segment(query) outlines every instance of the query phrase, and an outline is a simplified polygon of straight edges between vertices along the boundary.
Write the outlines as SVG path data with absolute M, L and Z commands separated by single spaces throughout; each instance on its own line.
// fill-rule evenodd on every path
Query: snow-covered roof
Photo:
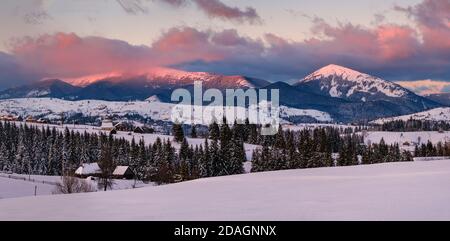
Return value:
M 101 128 L 113 128 L 113 124 L 111 120 L 103 120 L 102 123 Z
M 85 175 L 100 174 L 101 172 L 101 170 L 98 164 L 99 163 L 85 163 L 87 164 L 82 164 L 75 172 L 75 174 L 80 175 Z
M 126 171 L 127 171 L 129 167 L 127 166 L 117 166 L 114 171 L 113 174 L 114 175 L 118 175 L 116 176 L 123 175 L 124 175 Z

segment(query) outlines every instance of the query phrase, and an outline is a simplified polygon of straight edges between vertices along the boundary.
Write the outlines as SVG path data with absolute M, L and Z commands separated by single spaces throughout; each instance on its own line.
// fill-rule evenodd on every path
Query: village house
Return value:
M 37 120 L 31 116 L 28 116 L 25 120 L 25 122 L 30 123 L 37 123 Z
M 129 166 L 117 166 L 114 171 L 113 173 L 113 177 L 116 179 L 133 179 L 134 177 L 134 173 Z
M 99 163 L 84 163 L 86 164 L 82 164 L 75 172 L 75 176 L 82 178 L 85 178 L 91 176 L 97 177 L 101 175 L 102 172 L 98 164 Z
M 81 178 L 93 177 L 97 177 L 101 176 L 102 172 L 102 171 L 98 163 L 86 163 L 77 168 L 75 172 L 75 176 Z M 115 179 L 132 179 L 135 177 L 134 173 L 129 166 L 117 166 L 113 172 L 111 176 Z
M 101 130 L 104 131 L 111 131 L 115 129 L 113 123 L 111 119 L 103 119 L 101 126 Z
M 5 121 L 18 121 L 19 119 L 19 117 L 11 115 L 2 115 L 1 117 L 0 115 L 0 120 Z

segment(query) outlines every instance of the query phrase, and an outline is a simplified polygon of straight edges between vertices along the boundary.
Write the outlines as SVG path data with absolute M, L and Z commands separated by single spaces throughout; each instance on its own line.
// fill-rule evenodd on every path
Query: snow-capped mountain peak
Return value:
M 370 78 L 371 76 L 367 74 L 362 73 L 352 69 L 337 65 L 333 64 L 330 64 L 314 72 L 303 79 L 305 82 L 314 80 L 318 77 L 340 76 L 344 79 L 350 80 L 354 80 L 354 81 L 365 78 Z
M 320 92 L 325 92 L 332 97 L 347 98 L 364 100 L 370 100 L 372 96 L 381 96 L 398 98 L 407 95 L 408 91 L 399 85 L 389 81 L 345 67 L 333 64 L 330 64 L 310 74 L 303 79 L 299 81 L 297 85 L 318 85 Z

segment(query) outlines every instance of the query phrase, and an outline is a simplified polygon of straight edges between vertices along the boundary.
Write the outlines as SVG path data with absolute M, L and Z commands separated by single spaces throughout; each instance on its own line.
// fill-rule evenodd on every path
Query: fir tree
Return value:
M 213 121 L 210 125 L 208 129 L 209 129 L 209 139 L 216 141 L 218 141 L 220 137 L 220 130 L 219 126 L 216 121 Z
M 197 138 L 197 133 L 196 126 L 197 125 L 193 124 L 191 130 L 191 138 Z
M 172 134 L 174 137 L 174 141 L 180 143 L 183 141 L 184 137 L 184 133 L 183 128 L 181 124 L 174 123 L 172 127 Z

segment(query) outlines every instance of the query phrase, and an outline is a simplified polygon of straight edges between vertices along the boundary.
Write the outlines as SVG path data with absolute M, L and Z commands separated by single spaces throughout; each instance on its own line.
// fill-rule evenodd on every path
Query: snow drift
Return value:
M 176 184 L 110 192 L 20 198 L 0 200 L 0 220 L 450 220 L 450 160 L 380 164 L 376 165 L 280 171 L 202 179 Z

